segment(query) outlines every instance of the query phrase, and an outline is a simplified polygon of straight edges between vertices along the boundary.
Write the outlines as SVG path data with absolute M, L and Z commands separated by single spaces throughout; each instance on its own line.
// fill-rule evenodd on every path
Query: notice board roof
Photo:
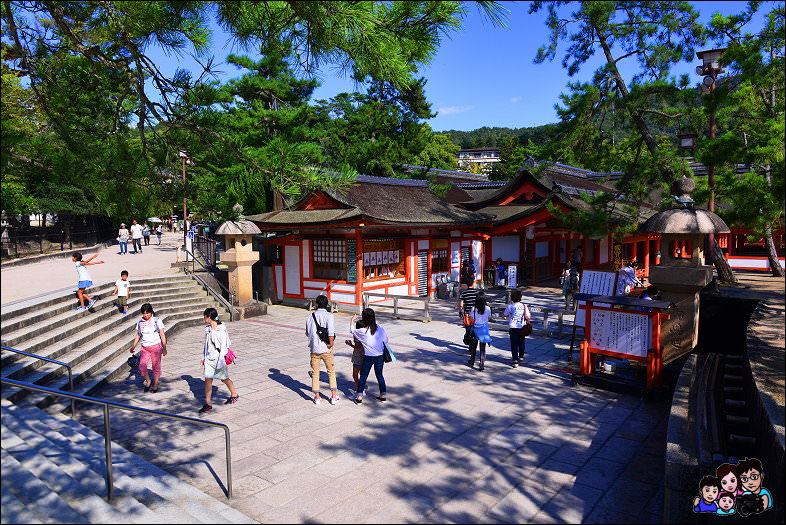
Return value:
M 575 294 L 573 299 L 591 301 L 594 303 L 605 303 L 623 306 L 638 307 L 642 307 L 666 310 L 675 305 L 672 302 L 659 300 L 649 300 L 636 298 L 625 296 L 613 296 L 586 294 Z

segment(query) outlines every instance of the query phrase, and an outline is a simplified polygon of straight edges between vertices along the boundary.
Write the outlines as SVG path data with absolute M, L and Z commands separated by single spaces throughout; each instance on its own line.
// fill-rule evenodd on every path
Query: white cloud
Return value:
M 521 99 L 521 97 L 517 96 L 516 97 L 512 97 L 510 101 L 512 102 L 510 103 L 516 103 L 520 101 Z
M 450 106 L 446 107 L 442 107 L 437 110 L 439 114 L 443 116 L 448 115 L 461 113 L 466 112 L 472 110 L 475 106 Z

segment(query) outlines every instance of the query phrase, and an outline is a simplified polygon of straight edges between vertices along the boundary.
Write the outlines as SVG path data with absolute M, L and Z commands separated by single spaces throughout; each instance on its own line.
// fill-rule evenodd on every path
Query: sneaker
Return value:
M 223 403 L 226 404 L 233 404 L 237 402 L 239 398 L 239 394 L 238 396 L 231 396 Z
M 86 308 L 88 309 L 92 308 L 95 303 L 97 300 L 98 299 L 95 298 L 91 299 Z
M 314 397 L 313 401 L 315 405 L 320 405 L 321 403 L 321 396 L 319 397 Z
M 128 312 L 127 311 L 123 311 L 122 314 L 123 315 L 127 315 Z
M 470 360 L 468 360 L 466 364 L 470 367 L 474 367 L 474 361 Z
M 329 398 L 330 405 L 333 405 L 337 403 L 341 399 L 338 396 Z
M 206 402 L 198 412 L 200 414 L 202 414 L 212 410 L 213 409 L 212 405 L 206 404 Z
M 86 308 L 82 306 L 78 306 L 73 309 L 75 311 L 80 311 L 85 309 Z
M 382 402 L 388 401 L 387 400 L 386 396 L 377 396 L 376 399 Z
M 480 371 L 484 371 L 485 367 L 481 365 L 478 370 Z
M 362 396 L 357 396 L 355 399 L 355 403 L 357 404 L 361 404 L 363 403 L 363 399 Z
M 518 362 L 514 361 L 511 363 L 511 367 L 516 368 L 518 367 Z

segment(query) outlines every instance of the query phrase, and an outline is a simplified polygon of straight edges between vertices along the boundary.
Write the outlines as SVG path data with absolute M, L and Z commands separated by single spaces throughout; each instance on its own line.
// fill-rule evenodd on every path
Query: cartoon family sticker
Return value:
M 744 517 L 763 512 L 773 507 L 772 495 L 763 485 L 764 472 L 760 460 L 753 458 L 746 458 L 737 464 L 725 463 L 717 467 L 715 476 L 708 475 L 703 477 L 699 484 L 699 495 L 693 499 L 693 511 L 697 513 L 713 513 L 724 516 L 733 515 Z

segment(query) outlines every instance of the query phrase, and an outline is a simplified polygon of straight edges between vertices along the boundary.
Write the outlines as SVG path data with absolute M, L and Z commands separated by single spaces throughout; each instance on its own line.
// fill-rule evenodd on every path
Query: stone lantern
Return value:
M 227 221 L 218 228 L 215 234 L 224 236 L 226 250 L 220 256 L 220 261 L 228 267 L 228 278 L 229 290 L 234 294 L 238 301 L 238 305 L 242 307 L 250 304 L 253 298 L 252 265 L 258 261 L 260 257 L 258 252 L 254 251 L 252 247 L 252 235 L 261 233 L 260 229 L 253 222 L 243 219 L 235 221 Z
M 662 321 L 661 346 L 664 350 L 664 363 L 694 349 L 698 336 L 699 306 L 699 291 L 712 280 L 712 266 L 705 265 L 704 254 L 704 240 L 708 233 L 730 233 L 729 228 L 722 219 L 710 211 L 695 208 L 690 194 L 695 188 L 695 181 L 684 176 L 672 183 L 671 190 L 674 201 L 673 208 L 653 215 L 639 228 L 640 232 L 661 233 L 661 264 L 650 267 L 649 281 L 662 291 L 662 299 L 674 303 L 676 308 L 669 311 L 670 319 Z

